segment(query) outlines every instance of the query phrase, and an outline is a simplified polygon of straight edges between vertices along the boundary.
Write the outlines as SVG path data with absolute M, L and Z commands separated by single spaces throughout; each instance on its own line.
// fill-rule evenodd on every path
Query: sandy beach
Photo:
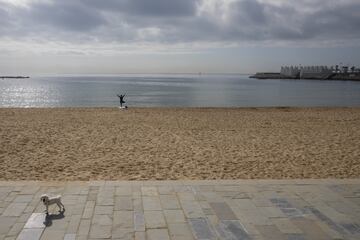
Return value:
M 360 178 L 360 108 L 167 108 L 136 108 L 125 110 L 114 108 L 64 108 L 42 109 L 21 109 L 1 108 L 0 113 L 0 180 L 157 180 L 200 179 L 297 178 Z

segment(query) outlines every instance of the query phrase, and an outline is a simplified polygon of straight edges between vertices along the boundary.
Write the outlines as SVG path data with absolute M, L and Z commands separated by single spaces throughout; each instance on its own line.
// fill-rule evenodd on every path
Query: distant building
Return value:
M 332 74 L 333 72 L 333 70 L 332 69 L 327 67 L 328 66 L 304 66 L 306 67 L 301 67 L 300 74 L 300 78 L 318 77 L 322 77 L 324 78 Z
M 337 65 L 329 67 L 327 66 L 303 66 L 282 66 L 280 72 L 259 72 L 254 75 L 250 76 L 250 78 L 263 79 L 302 79 L 325 80 L 343 80 L 360 81 L 360 69 L 354 66 L 346 65 L 348 66 Z
M 320 78 L 325 77 L 333 73 L 334 70 L 331 68 L 326 67 L 328 66 L 294 66 L 282 66 L 281 69 L 280 74 L 287 77 L 292 78 L 304 78 L 315 77 L 317 78 L 322 77 Z
M 300 68 L 296 66 L 297 67 L 291 66 L 285 66 L 281 67 L 281 69 L 280 74 L 287 77 L 292 78 L 297 78 L 299 76 L 300 72 Z

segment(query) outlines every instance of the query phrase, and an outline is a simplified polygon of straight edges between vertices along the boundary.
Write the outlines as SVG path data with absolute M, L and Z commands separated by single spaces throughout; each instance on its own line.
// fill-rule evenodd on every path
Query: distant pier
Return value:
M 31 78 L 29 76 L 0 76 L 1 79 L 20 79 Z

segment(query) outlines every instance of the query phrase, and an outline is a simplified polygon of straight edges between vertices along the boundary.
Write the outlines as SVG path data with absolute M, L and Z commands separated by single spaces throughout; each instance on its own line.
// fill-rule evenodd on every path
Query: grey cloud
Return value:
M 265 13 L 265 6 L 261 4 L 257 1 L 251 0 L 244 0 L 237 2 L 233 2 L 234 7 L 232 8 L 238 18 L 239 23 L 254 26 L 252 25 L 257 25 L 261 24 L 262 25 L 266 24 L 267 20 L 267 17 Z
M 11 21 L 11 17 L 8 11 L 0 6 L 0 36 L 6 36 L 8 33 L 8 31 L 11 27 L 13 25 Z
M 309 35 L 313 37 L 321 36 L 328 37 L 337 37 L 348 36 L 360 38 L 360 5 L 359 1 L 354 3 L 349 5 L 337 6 L 333 6 L 330 8 L 321 10 L 307 17 L 304 23 L 303 30 L 304 28 L 304 33 Z
M 134 15 L 142 17 L 169 17 L 190 16 L 195 14 L 196 8 L 196 4 L 199 0 L 119 0 L 108 0 L 104 1 L 94 0 L 82 0 L 83 3 L 97 8 L 98 9 L 102 9 L 119 12 L 126 15 Z
M 360 3 L 356 0 L 335 4 L 331 1 L 321 0 L 289 0 L 276 5 L 272 1 L 262 2 L 255 0 L 239 0 L 231 3 L 225 23 L 220 15 L 207 12 L 197 13 L 198 7 L 203 0 L 110 0 L 103 1 L 95 0 L 63 0 L 65 1 L 41 2 L 30 3 L 29 8 L 21 8 L 13 6 L 0 7 L 1 31 L 0 36 L 6 36 L 19 39 L 36 34 L 39 38 L 79 43 L 95 41 L 106 42 L 121 42 L 134 43 L 142 41 L 162 43 L 215 42 L 228 42 L 233 43 L 271 41 L 317 41 L 325 39 L 338 40 L 360 40 Z M 149 35 L 149 29 L 156 29 L 156 33 Z M 313 11 L 303 11 L 305 7 Z
M 101 25 L 106 24 L 106 20 L 101 14 L 100 12 L 95 9 L 87 7 L 83 4 L 79 3 L 76 1 L 56 1 L 51 3 L 41 2 L 33 4 L 27 12 L 27 16 L 32 24 L 38 24 L 44 26 L 48 25 L 54 27 L 60 28 L 65 30 L 78 31 L 86 31 L 91 30 Z

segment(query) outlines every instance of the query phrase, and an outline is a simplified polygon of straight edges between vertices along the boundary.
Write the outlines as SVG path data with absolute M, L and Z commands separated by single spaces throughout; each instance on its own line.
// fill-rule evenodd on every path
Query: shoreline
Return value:
M 95 180 L 189 180 L 240 179 L 321 179 L 325 178 L 350 179 L 360 177 L 360 151 L 357 147 L 360 143 L 360 107 L 318 107 L 314 108 L 284 107 L 218 108 L 133 108 L 122 111 L 114 107 L 90 108 L 0 108 L 0 139 L 2 147 L 0 151 L 0 180 L 84 181 Z
M 255 107 L 257 106 L 251 107 L 235 107 L 231 106 L 227 107 L 218 107 L 208 106 L 190 107 L 168 106 L 155 106 L 157 107 L 151 106 L 148 107 L 144 106 L 128 106 L 128 108 L 122 110 L 138 109 L 151 110 L 149 109 L 160 110 L 194 110 L 201 109 L 230 110 L 272 110 L 270 109 L 279 110 L 289 109 L 292 110 L 298 110 L 315 109 L 313 110 L 330 109 L 360 109 L 360 105 L 358 106 L 288 106 L 269 106 Z M 35 110 L 39 109 L 46 110 L 57 110 L 55 109 L 64 110 L 68 110 L 95 109 L 97 110 L 102 109 L 106 109 L 110 110 L 118 109 L 119 111 L 119 106 L 74 106 L 70 107 L 66 106 L 42 107 L 0 107 L 0 111 L 2 109 L 12 110 L 10 109 L 17 110 Z

